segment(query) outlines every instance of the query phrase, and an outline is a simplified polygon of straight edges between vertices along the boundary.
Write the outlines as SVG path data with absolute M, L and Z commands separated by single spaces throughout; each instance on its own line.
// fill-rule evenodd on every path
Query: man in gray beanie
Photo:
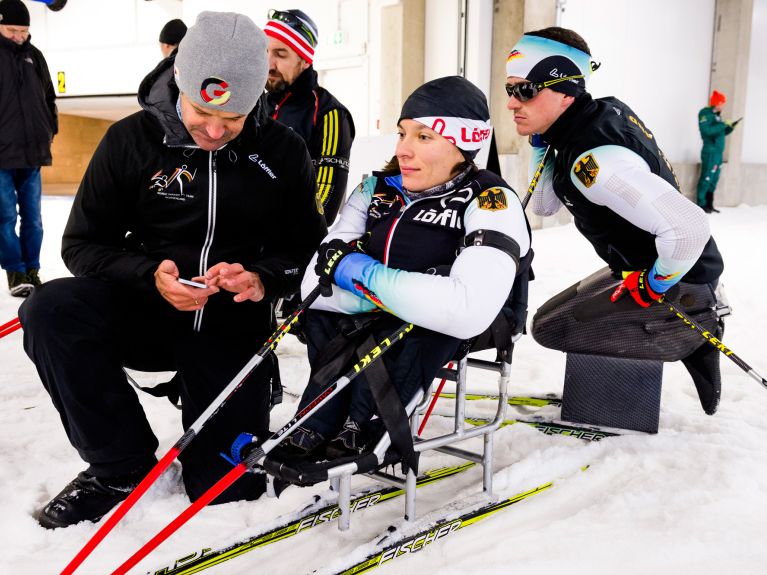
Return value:
M 274 327 L 273 300 L 297 289 L 303 270 L 327 228 L 316 203 L 312 164 L 302 139 L 287 128 L 259 113 L 258 103 L 267 75 L 265 34 L 245 15 L 202 12 L 181 43 L 177 55 L 163 60 L 142 82 L 138 96 L 143 109 L 111 126 L 97 149 L 78 190 L 62 242 L 62 257 L 75 277 L 50 281 L 35 291 L 20 310 L 25 347 L 57 409 L 71 443 L 89 466 L 36 514 L 44 528 L 64 527 L 86 520 L 96 522 L 131 491 L 155 464 L 158 442 L 122 369 L 175 371 L 185 430 L 195 421 L 255 353 Z M 280 377 L 273 355 L 251 374 L 235 396 L 180 455 L 186 492 L 194 500 L 231 468 L 218 454 L 244 428 L 257 435 L 268 434 L 271 387 Z M 263 476 L 247 475 L 215 502 L 258 498 L 265 489 Z M 205 287 L 191 287 L 178 280 L 191 278 Z

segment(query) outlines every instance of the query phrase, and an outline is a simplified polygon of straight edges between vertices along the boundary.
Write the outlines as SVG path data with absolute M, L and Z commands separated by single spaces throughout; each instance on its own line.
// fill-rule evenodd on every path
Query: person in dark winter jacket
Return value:
M 30 19 L 28 8 L 19 0 L 1 0 L 0 5 L 0 265 L 6 272 L 10 294 L 24 298 L 41 282 L 39 274 L 43 228 L 41 212 L 41 180 L 40 167 L 51 165 L 51 142 L 58 129 L 58 121 L 54 90 L 44 56 L 31 42 L 29 31 Z M 20 235 L 16 234 L 17 218 L 20 217 Z
M 167 58 L 176 51 L 180 42 L 187 32 L 187 27 L 181 19 L 172 19 L 165 24 L 161 30 L 158 41 L 163 58 Z
M 698 115 L 698 124 L 703 144 L 701 152 L 701 169 L 700 176 L 697 186 L 697 204 L 708 213 L 719 212 L 713 205 L 713 197 L 720 176 L 725 144 L 725 137 L 731 133 L 740 120 L 729 122 L 721 119 L 721 112 L 727 98 L 723 93 L 713 90 L 710 100 L 710 106 L 701 109 Z
M 272 10 L 264 29 L 269 41 L 269 73 L 267 78 L 265 99 L 267 114 L 291 128 L 305 140 L 315 167 L 318 198 L 322 204 L 327 224 L 332 224 L 344 199 L 347 185 L 350 152 L 355 133 L 353 120 L 348 110 L 328 91 L 318 85 L 317 72 L 313 69 L 314 51 L 318 42 L 318 32 L 316 24 L 302 11 L 296 9 L 284 11 Z
M 305 330 L 313 376 L 302 397 L 299 410 L 309 405 L 324 387 L 319 374 L 326 362 L 337 360 L 328 356 L 338 338 L 346 336 L 369 352 L 366 334 L 373 343 L 408 321 L 417 327 L 382 357 L 382 364 L 403 405 L 409 402 L 418 389 L 430 384 L 439 368 L 453 357 L 461 341 L 481 334 L 497 318 L 512 289 L 517 270 L 530 249 L 530 231 L 517 196 L 502 179 L 472 163 L 484 140 L 490 137 L 489 113 L 484 93 L 464 78 L 453 76 L 433 80 L 416 89 L 405 102 L 398 124 L 399 139 L 394 160 L 381 172 L 375 172 L 354 190 L 329 235 L 325 238 L 303 279 L 302 292 L 305 297 L 319 282 L 329 293 L 314 302 L 307 316 Z M 363 375 L 298 428 L 290 437 L 284 449 L 290 454 L 334 457 L 363 453 L 379 435 L 381 419 L 371 419 L 378 410 L 369 386 L 372 375 Z M 337 365 L 336 378 L 350 369 L 357 355 Z
M 508 102 L 519 134 L 529 136 L 533 147 L 533 168 L 546 158 L 542 176 L 530 202 L 536 215 L 552 215 L 564 205 L 573 215 L 577 230 L 587 238 L 607 266 L 546 302 L 537 312 L 532 322 L 532 335 L 542 346 L 563 351 L 608 356 L 683 362 L 694 380 L 703 409 L 710 415 L 716 411 L 720 397 L 719 351 L 657 303 L 666 298 L 720 338 L 723 329 L 715 311 L 715 289 L 724 266 L 703 211 L 681 194 L 675 174 L 652 133 L 632 109 L 613 97 L 593 99 L 586 89 L 586 81 L 595 67 L 585 40 L 571 30 L 555 27 L 524 34 L 509 54 L 506 67 Z M 545 155 L 549 146 L 556 153 Z
M 202 12 L 181 43 L 177 55 L 163 60 L 138 88 L 142 110 L 112 125 L 96 150 L 76 196 L 62 242 L 62 257 L 75 277 L 47 282 L 27 299 L 20 311 L 25 347 L 61 417 L 70 442 L 89 466 L 38 512 L 38 521 L 46 528 L 64 527 L 85 520 L 96 521 L 128 494 L 154 464 L 158 443 L 122 367 L 149 371 L 174 370 L 180 387 L 183 426 L 188 428 L 255 353 L 274 328 L 272 300 L 297 288 L 302 272 L 327 228 L 315 200 L 312 164 L 301 139 L 284 126 L 262 115 L 256 107 L 267 75 L 266 38 L 250 19 L 240 14 Z M 266 360 L 181 455 L 183 483 L 191 500 L 197 498 L 229 469 L 218 451 L 243 424 L 256 434 L 268 433 L 270 382 L 279 375 L 275 360 Z M 249 476 L 232 487 L 216 501 L 257 498 L 265 489 L 263 477 Z M 181 278 L 208 284 L 202 289 L 181 284 Z

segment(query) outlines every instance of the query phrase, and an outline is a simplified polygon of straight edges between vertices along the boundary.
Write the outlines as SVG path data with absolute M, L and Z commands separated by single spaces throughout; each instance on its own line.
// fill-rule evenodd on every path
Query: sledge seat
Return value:
M 562 420 L 567 421 L 655 434 L 658 433 L 663 369 L 663 361 L 621 358 L 575 353 L 567 353 L 562 402 Z M 723 329 L 722 318 L 732 314 L 722 287 L 717 287 L 713 309 Z
M 483 465 L 483 492 L 492 497 L 493 457 L 493 435 L 500 427 L 505 417 L 508 395 L 507 389 L 511 370 L 511 360 L 514 342 L 522 335 L 518 333 L 499 356 L 503 359 L 496 361 L 488 361 L 469 357 L 469 351 L 479 351 L 468 342 L 461 346 L 451 368 L 443 367 L 436 377 L 456 382 L 455 421 L 453 431 L 444 435 L 424 440 L 417 437 L 420 420 L 428 405 L 433 383 L 426 392 L 419 390 L 404 409 L 408 415 L 415 452 L 420 453 L 431 449 Z M 330 481 L 332 490 L 338 492 L 339 519 L 339 530 L 347 530 L 350 524 L 351 475 L 363 474 L 382 482 L 403 489 L 406 495 L 405 519 L 415 519 L 415 512 L 417 470 L 408 469 L 403 477 L 383 471 L 402 462 L 402 457 L 392 446 L 388 431 L 384 433 L 372 450 L 357 456 L 351 456 L 328 461 L 289 461 L 281 458 L 278 450 L 268 454 L 263 463 L 270 484 L 276 479 L 303 486 Z M 498 406 L 493 420 L 481 426 L 468 425 L 464 421 L 468 367 L 472 367 L 498 372 Z M 480 436 L 484 439 L 482 453 L 477 453 L 453 446 L 454 444 Z M 268 492 L 274 494 L 274 488 L 270 485 Z

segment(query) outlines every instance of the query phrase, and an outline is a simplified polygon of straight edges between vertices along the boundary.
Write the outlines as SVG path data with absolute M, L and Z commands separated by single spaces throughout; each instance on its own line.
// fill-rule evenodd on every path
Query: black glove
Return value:
M 317 262 L 314 269 L 319 279 L 319 283 L 321 290 L 321 295 L 328 297 L 332 294 L 332 286 L 336 269 L 341 260 L 349 254 L 362 252 L 361 245 L 361 241 L 358 239 L 348 243 L 338 238 L 322 244 L 318 249 L 318 255 Z

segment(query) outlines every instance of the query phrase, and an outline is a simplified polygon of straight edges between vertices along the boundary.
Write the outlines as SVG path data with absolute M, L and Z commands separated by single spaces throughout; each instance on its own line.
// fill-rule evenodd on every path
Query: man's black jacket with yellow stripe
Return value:
M 318 196 L 322 203 L 328 225 L 333 222 L 343 201 L 347 184 L 350 152 L 355 133 L 354 123 L 350 113 L 331 93 L 318 85 L 316 71 L 310 66 L 283 92 L 267 93 L 263 99 L 269 116 L 290 127 L 302 137 L 306 143 L 315 168 Z

